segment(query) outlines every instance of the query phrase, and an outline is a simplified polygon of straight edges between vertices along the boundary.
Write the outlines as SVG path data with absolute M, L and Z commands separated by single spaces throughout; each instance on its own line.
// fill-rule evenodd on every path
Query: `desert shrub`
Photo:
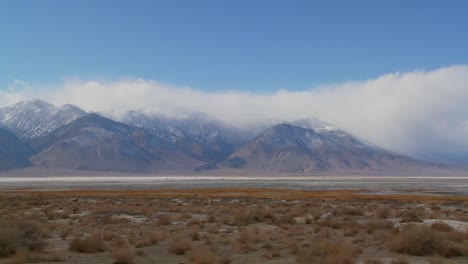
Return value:
M 215 216 L 211 215 L 209 215 L 207 219 L 208 222 L 210 223 L 214 223 L 216 220 Z
M 429 264 L 442 264 L 446 263 L 440 258 L 438 257 L 434 257 L 429 260 Z
M 279 215 L 281 216 L 275 218 L 275 224 L 280 226 L 283 225 L 289 224 L 290 225 L 295 224 L 295 220 L 293 214 L 286 213 L 282 215 Z
M 137 248 L 145 247 L 153 245 L 158 243 L 160 239 L 160 237 L 159 233 L 152 231 L 154 232 L 149 232 L 148 234 L 142 233 L 131 233 L 128 238 L 131 245 L 135 246 Z
M 179 219 L 183 221 L 186 220 L 192 219 L 192 215 L 189 213 L 184 213 L 180 215 Z
M 271 249 L 274 251 L 272 252 L 271 253 L 271 257 L 276 258 L 280 257 L 281 255 L 281 254 L 279 250 Z
M 245 253 L 251 252 L 256 250 L 256 247 L 254 243 L 258 241 L 258 235 L 256 235 L 252 229 L 249 229 L 245 228 L 241 230 L 240 229 L 239 237 L 238 237 L 234 246 L 236 250 Z
M 371 220 L 366 223 L 365 226 L 366 231 L 370 234 L 375 232 L 377 230 L 390 230 L 394 229 L 394 226 L 392 222 L 387 220 Z
M 199 232 L 197 228 L 194 227 L 191 229 L 190 236 L 193 241 L 197 241 L 201 239 L 200 238 Z
M 299 243 L 295 240 L 291 240 L 287 245 L 290 253 L 294 255 L 296 255 L 299 251 Z
M 445 234 L 440 234 L 448 240 L 453 242 L 458 243 L 468 242 L 468 232 L 462 232 L 454 230 L 447 232 L 443 233 Z
M 7 256 L 15 253 L 18 248 L 30 250 L 40 250 L 44 248 L 46 244 L 44 239 L 47 235 L 47 233 L 43 227 L 43 226 L 38 223 L 31 221 L 20 221 L 16 223 L 9 223 L 2 221 L 0 224 L 0 256 Z
M 59 235 L 62 240 L 64 240 L 68 237 L 72 230 L 73 229 L 69 226 L 62 226 L 62 227 L 59 232 Z
M 411 224 L 404 227 L 392 240 L 390 244 L 391 251 L 412 255 L 421 256 L 426 256 L 436 254 L 446 257 L 450 257 L 460 255 L 462 254 L 459 247 L 451 241 L 448 240 L 446 236 L 436 232 L 431 227 Z
M 355 228 L 346 228 L 344 231 L 344 236 L 347 237 L 351 237 L 357 235 L 359 233 L 359 229 Z
M 48 220 L 66 219 L 70 216 L 69 215 L 68 213 L 64 211 L 60 211 L 50 207 L 45 209 L 44 208 L 44 213 Z
M 27 252 L 23 250 L 20 250 L 16 252 L 16 253 L 12 258 L 10 262 L 10 264 L 26 264 L 28 261 L 28 256 Z
M 232 262 L 232 261 L 231 257 L 227 255 L 224 255 L 220 257 L 219 260 L 219 264 L 231 264 Z
M 400 223 L 413 222 L 422 222 L 422 220 L 420 216 L 418 211 L 414 210 L 405 210 L 401 215 L 401 219 Z
M 85 239 L 75 238 L 70 242 L 69 247 L 70 250 L 75 252 L 84 253 L 96 253 L 105 251 L 107 249 L 107 245 L 101 237 L 97 235 L 93 235 Z
M 323 220 L 319 223 L 323 226 L 329 227 L 333 229 L 341 229 L 344 223 L 335 219 L 329 218 Z
M 169 246 L 168 251 L 170 253 L 178 255 L 184 255 L 186 252 L 187 251 L 191 249 L 191 244 L 189 241 L 178 238 L 176 238 L 172 240 Z
M 126 247 L 115 247 L 112 251 L 113 264 L 133 264 L 135 255 L 133 251 L 130 248 Z
M 213 251 L 206 247 L 197 247 L 193 252 L 192 258 L 192 262 L 195 264 L 213 264 L 218 263 L 218 257 Z
M 52 262 L 60 262 L 65 261 L 66 256 L 65 256 L 64 252 L 48 252 L 43 258 L 41 261 Z
M 266 208 L 264 211 L 264 217 L 266 220 L 267 218 L 269 222 L 275 222 L 276 220 L 276 216 L 272 209 L 270 208 Z
M 353 216 L 362 216 L 364 215 L 364 211 L 360 208 L 352 207 L 346 207 L 341 209 L 341 213 L 344 215 Z
M 9 226 L 4 225 L 0 226 L 0 257 L 4 257 L 15 253 L 17 248 L 17 245 L 18 235 L 16 231 L 17 230 L 11 229 Z
M 376 216 L 379 218 L 385 219 L 389 218 L 390 214 L 390 209 L 387 207 L 382 207 L 384 208 L 379 208 L 376 212 Z
M 167 225 L 171 224 L 172 221 L 172 217 L 170 215 L 164 214 L 165 215 L 160 215 L 158 220 L 158 224 L 161 225 Z
M 244 210 L 237 210 L 234 215 L 233 222 L 234 220 L 234 225 L 240 226 L 247 225 L 249 220 L 248 217 L 248 216 Z
M 17 224 L 17 228 L 19 235 L 19 244 L 20 246 L 30 250 L 40 250 L 44 248 L 46 244 L 44 239 L 47 235 L 47 234 L 43 227 L 39 224 L 35 222 L 28 221 L 24 221 Z
M 112 247 L 117 248 L 124 247 L 128 247 L 129 243 L 129 242 L 126 238 L 122 236 L 117 236 L 119 237 L 114 237 L 114 239 L 110 243 Z
M 350 243 L 344 242 L 321 241 L 312 244 L 308 248 L 300 250 L 297 256 L 297 263 L 312 263 L 335 264 L 350 264 L 354 263 L 355 258 L 358 253 L 358 249 Z
M 453 228 L 449 225 L 443 222 L 436 222 L 431 225 L 431 228 L 437 231 L 442 232 L 448 232 L 453 230 Z
M 41 262 L 61 262 L 65 260 L 65 256 L 64 252 L 56 251 L 52 251 L 50 252 L 31 252 L 28 256 L 28 262 L 34 263 Z
M 251 239 L 253 234 L 252 233 L 249 229 L 242 229 L 239 234 L 239 236 L 238 241 L 243 242 L 250 242 Z
M 259 208 L 256 208 L 249 211 L 249 215 L 250 219 L 254 222 L 260 222 L 258 223 L 264 222 L 265 218 L 265 215 L 263 210 Z

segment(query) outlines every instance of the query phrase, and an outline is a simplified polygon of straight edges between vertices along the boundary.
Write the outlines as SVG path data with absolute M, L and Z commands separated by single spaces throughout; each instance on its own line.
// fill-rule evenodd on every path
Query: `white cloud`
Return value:
M 306 91 L 295 91 L 281 90 L 271 94 L 259 94 L 235 91 L 225 91 L 211 93 L 187 87 L 177 87 L 159 82 L 140 79 L 125 79 L 109 82 L 69 80 L 57 87 L 41 87 L 23 84 L 21 89 L 0 92 L 0 105 L 33 97 L 42 98 L 56 104 L 71 103 L 90 111 L 105 111 L 114 110 L 119 112 L 138 109 L 167 114 L 184 115 L 191 112 L 203 112 L 240 126 L 266 119 L 284 119 L 288 120 L 313 116 L 331 123 L 379 145 L 389 149 L 415 155 L 449 154 L 453 152 L 468 152 L 468 66 L 461 65 L 443 68 L 432 71 L 417 71 L 405 73 L 392 73 L 370 80 L 317 87 Z

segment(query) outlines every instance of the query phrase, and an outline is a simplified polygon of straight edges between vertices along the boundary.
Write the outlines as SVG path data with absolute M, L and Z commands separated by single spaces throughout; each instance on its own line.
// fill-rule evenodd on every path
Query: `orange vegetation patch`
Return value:
M 0 191 L 0 195 L 13 195 L 23 194 L 35 196 L 39 198 L 42 196 L 57 196 L 80 197 L 135 197 L 166 198 L 255 198 L 278 199 L 292 200 L 297 199 L 329 199 L 333 200 L 342 199 L 375 200 L 415 201 L 426 202 L 468 202 L 468 196 L 434 195 L 423 195 L 415 193 L 377 195 L 373 194 L 364 194 L 365 190 L 324 190 L 318 191 L 263 188 L 210 188 L 206 189 L 173 189 L 151 190 L 59 190 L 55 191 L 51 190 L 46 191 L 22 190 L 18 190 Z

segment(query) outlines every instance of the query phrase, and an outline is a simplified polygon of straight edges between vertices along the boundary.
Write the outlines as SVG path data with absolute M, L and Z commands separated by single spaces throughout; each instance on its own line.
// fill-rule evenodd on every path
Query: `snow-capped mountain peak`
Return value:
M 31 100 L 22 102 L 9 106 L 0 108 L 0 123 L 21 139 L 27 141 L 46 135 L 59 127 L 72 121 L 86 114 L 86 112 L 75 106 L 71 105 L 66 105 L 58 107 L 42 100 Z

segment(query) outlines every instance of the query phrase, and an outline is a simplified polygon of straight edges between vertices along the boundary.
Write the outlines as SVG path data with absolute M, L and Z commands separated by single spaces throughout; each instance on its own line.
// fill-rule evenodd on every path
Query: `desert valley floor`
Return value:
M 443 178 L 439 177 L 315 177 L 203 177 L 187 176 L 147 177 L 35 177 L 19 178 L 12 176 L 0 178 L 0 263 L 121 263 L 195 263 L 199 264 L 222 263 L 359 263 L 367 264 L 390 263 L 468 263 L 468 178 L 458 177 Z

